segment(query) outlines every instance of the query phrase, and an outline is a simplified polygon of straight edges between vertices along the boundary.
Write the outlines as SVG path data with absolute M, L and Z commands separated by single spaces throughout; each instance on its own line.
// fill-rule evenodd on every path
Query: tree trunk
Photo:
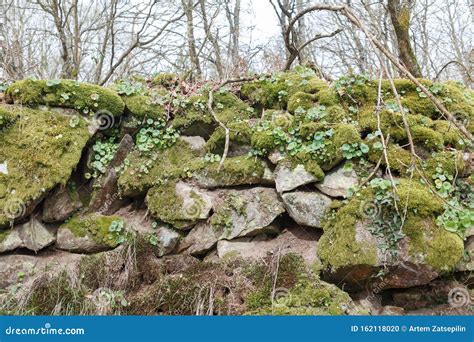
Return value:
M 409 31 L 410 26 L 411 8 L 415 0 L 388 0 L 388 8 L 392 24 L 395 32 L 400 61 L 410 72 L 414 76 L 418 78 L 422 77 L 422 75 L 415 55 L 411 45 Z
M 192 0 L 182 0 L 183 9 L 185 13 L 186 19 L 186 24 L 187 30 L 186 32 L 187 36 L 187 40 L 189 52 L 189 56 L 191 61 L 192 73 L 196 75 L 198 79 L 201 79 L 202 73 L 197 53 L 194 33 L 193 14 L 193 5 Z

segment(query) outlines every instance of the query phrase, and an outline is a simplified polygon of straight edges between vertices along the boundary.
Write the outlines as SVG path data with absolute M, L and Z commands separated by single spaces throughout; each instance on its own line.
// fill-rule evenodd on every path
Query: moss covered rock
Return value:
M 110 113 L 114 116 L 121 116 L 124 110 L 124 104 L 120 97 L 112 90 L 95 85 L 83 83 L 71 80 L 22 80 L 14 83 L 6 89 L 6 94 L 12 98 L 15 102 L 23 105 L 34 106 L 43 105 L 57 107 L 63 107 L 75 109 L 85 114 L 91 114 L 100 111 L 106 111 Z
M 167 149 L 147 153 L 136 150 L 129 154 L 125 162 L 125 167 L 118 179 L 118 186 L 123 195 L 133 197 L 145 194 L 147 190 L 156 185 L 159 185 L 168 180 L 172 180 L 191 175 L 191 170 L 188 165 L 190 162 L 198 159 L 202 153 L 198 150 L 193 150 L 188 142 L 179 139 L 174 145 Z
M 0 161 L 7 163 L 7 173 L 0 173 L 0 207 L 6 209 L 0 212 L 0 225 L 6 225 L 9 221 L 31 213 L 37 203 L 52 189 L 59 184 L 65 185 L 79 161 L 81 156 L 82 150 L 90 138 L 86 121 L 80 118 L 72 126 L 70 117 L 53 112 L 43 111 L 7 106 L 0 106 L 0 113 L 13 113 L 19 117 L 15 123 L 0 133 Z
M 463 247 L 462 238 L 434 224 L 434 219 L 444 211 L 443 201 L 418 181 L 405 179 L 400 181 L 396 197 L 398 208 L 402 211 L 403 219 L 383 202 L 376 202 L 381 193 L 373 188 L 367 188 L 330 216 L 324 228 L 324 233 L 318 245 L 318 256 L 333 270 L 330 276 L 338 279 L 351 273 L 352 281 L 366 283 L 377 273 L 380 267 L 387 267 L 389 271 L 383 276 L 387 287 L 407 287 L 425 284 L 441 274 L 452 270 L 463 255 Z M 398 223 L 386 225 L 379 222 L 381 215 L 391 215 L 398 218 Z M 416 276 L 407 272 L 406 266 L 416 270 Z M 393 214 L 386 214 L 389 209 Z
M 156 100 L 149 96 L 143 95 L 132 95 L 134 96 L 125 97 L 124 99 L 126 107 L 129 113 L 133 116 L 140 120 L 142 120 L 146 118 L 150 118 L 156 120 L 166 120 L 166 111 L 163 105 Z
M 125 229 L 123 220 L 117 216 L 105 216 L 98 214 L 88 214 L 90 215 L 75 216 L 59 227 L 56 244 L 56 248 L 76 253 L 95 253 L 115 248 L 121 243 L 125 242 Z
M 192 179 L 200 186 L 204 188 L 212 188 L 232 186 L 242 185 L 263 184 L 268 184 L 273 182 L 273 177 L 271 172 L 266 163 L 259 158 L 246 156 L 226 158 L 220 170 L 219 168 L 220 162 L 209 163 L 202 161 L 197 161 L 191 165 L 192 172 Z
M 182 182 L 177 182 L 169 181 L 159 186 L 154 187 L 147 193 L 147 205 L 153 215 L 162 221 L 170 224 L 177 228 L 183 229 L 192 226 L 200 220 L 207 219 L 212 208 L 212 197 L 198 188 Z

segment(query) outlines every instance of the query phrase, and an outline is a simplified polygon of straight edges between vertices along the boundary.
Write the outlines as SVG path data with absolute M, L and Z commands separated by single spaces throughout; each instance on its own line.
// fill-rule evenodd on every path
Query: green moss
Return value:
M 273 136 L 273 132 L 269 130 L 264 130 L 260 131 L 256 131 L 252 134 L 251 139 L 251 145 L 256 149 L 262 151 L 270 152 L 274 149 L 275 149 L 277 145 L 276 146 L 275 140 Z
M 387 148 L 387 157 L 391 170 L 397 172 L 401 175 L 406 175 L 411 165 L 415 162 L 413 157 L 410 152 L 401 147 L 397 144 L 389 144 Z M 382 149 L 378 149 L 374 147 L 375 142 L 369 145 L 370 149 L 368 156 L 369 160 L 374 163 L 377 163 L 380 158 L 381 161 L 381 165 L 387 165 Z
M 340 123 L 350 118 L 350 115 L 344 110 L 342 106 L 338 105 L 330 105 L 326 110 L 327 114 L 325 118 L 328 123 L 332 123 L 335 124 Z
M 306 70 L 304 71 L 299 70 L 291 72 L 278 73 L 269 78 L 262 78 L 256 81 L 245 83 L 241 88 L 241 93 L 254 105 L 261 108 L 283 109 L 287 107 L 288 99 L 294 94 L 299 92 L 315 94 L 324 89 L 327 89 L 327 84 L 323 81 L 314 77 L 314 72 Z
M 425 217 L 434 216 L 442 213 L 444 209 L 443 201 L 437 196 L 431 192 L 431 190 L 417 180 L 401 179 L 400 183 L 397 187 L 399 199 L 400 204 L 405 208 L 409 214 L 415 215 L 418 217 Z
M 466 143 L 462 140 L 466 138 L 462 134 L 458 129 L 458 128 L 448 121 L 442 120 L 434 120 L 433 122 L 432 129 L 439 133 L 443 136 L 445 146 L 450 146 L 458 149 L 462 149 Z
M 20 116 L 16 111 L 9 110 L 7 110 L 11 108 L 5 107 L 0 107 L 0 133 L 8 128 L 13 125 Z
M 345 205 L 336 212 L 331 213 L 323 227 L 324 233 L 318 244 L 318 254 L 324 263 L 334 269 L 356 265 L 364 265 L 373 266 L 379 263 L 377 255 L 378 245 L 375 239 L 371 242 L 355 238 L 359 229 L 367 229 L 370 224 L 368 217 L 364 213 L 364 207 L 374 204 L 374 194 L 371 188 L 362 190 Z M 401 179 L 397 187 L 398 205 L 406 215 L 406 221 L 403 227 L 403 231 L 409 239 L 409 249 L 414 257 L 420 252 L 433 266 L 435 255 L 446 253 L 441 256 L 441 264 L 447 264 L 447 260 L 451 260 L 451 253 L 455 254 L 453 260 L 457 258 L 458 250 L 452 251 L 448 250 L 446 246 L 451 246 L 455 234 L 448 235 L 450 240 L 445 247 L 431 245 L 431 237 L 445 235 L 446 231 L 434 225 L 434 218 L 444 211 L 443 202 L 425 186 L 416 180 Z M 426 225 L 429 221 L 433 224 Z
M 71 118 L 57 113 L 10 106 L 0 106 L 0 110 L 12 113 L 20 118 L 0 134 L 0 161 L 8 161 L 8 174 L 0 173 L 0 208 L 13 206 L 11 211 L 15 212 L 31 201 L 38 200 L 50 190 L 59 184 L 65 185 L 73 170 L 79 162 L 83 148 L 89 139 L 89 134 L 86 121 L 79 117 L 77 124 L 72 128 L 70 122 Z M 5 225 L 9 220 L 1 211 L 0 216 L 0 226 Z
M 340 315 L 345 313 L 353 305 L 349 295 L 333 285 L 328 284 L 320 280 L 309 272 L 300 257 L 293 254 L 289 254 L 282 257 L 280 261 L 278 274 L 276 279 L 263 268 L 254 266 L 252 273 L 258 273 L 255 275 L 251 275 L 258 289 L 247 296 L 245 302 L 248 310 L 246 314 L 256 315 Z M 275 281 L 276 292 L 272 301 L 273 281 Z
M 432 180 L 434 175 L 437 173 L 436 168 L 441 168 L 443 172 L 448 174 L 454 177 L 462 174 L 465 168 L 465 161 L 464 163 L 462 152 L 455 152 L 443 151 L 432 155 L 426 162 L 424 166 L 424 172 L 428 180 Z
M 151 83 L 155 86 L 161 86 L 167 88 L 171 88 L 176 85 L 180 77 L 176 74 L 170 73 L 160 73 L 153 78 Z
M 337 94 L 333 89 L 326 86 L 325 88 L 320 89 L 318 93 L 316 94 L 318 101 L 320 105 L 329 106 L 335 105 L 339 103 L 338 99 Z
M 171 224 L 175 227 L 181 229 L 190 226 L 198 217 L 200 213 L 196 214 L 194 219 L 190 218 L 194 215 L 188 214 L 184 205 L 184 201 L 182 197 L 177 195 L 176 190 L 176 183 L 172 181 L 168 181 L 161 185 L 156 186 L 149 190 L 146 199 L 148 208 L 153 215 L 162 221 Z M 196 206 L 194 206 L 189 210 L 193 210 L 196 208 L 203 208 L 203 201 L 200 196 L 195 193 L 191 195 Z
M 346 205 L 339 209 L 333 217 L 330 217 L 323 227 L 324 233 L 318 243 L 318 254 L 322 262 L 327 265 L 330 265 L 332 269 L 354 265 L 367 265 L 371 266 L 377 264 L 377 245 L 369 241 L 357 241 L 356 236 L 356 222 L 366 220 L 361 209 L 364 202 L 373 200 L 373 193 L 369 190 L 365 190 L 360 193 L 360 196 L 352 199 Z
M 258 158 L 247 156 L 236 156 L 238 157 L 226 158 L 220 170 L 218 170 L 219 166 L 218 162 L 209 164 L 203 161 L 198 161 L 191 164 L 190 167 L 194 172 L 193 178 L 197 179 L 201 179 L 211 187 L 218 186 L 232 186 L 257 184 L 261 183 L 265 173 L 265 169 L 263 161 Z
M 288 100 L 288 105 L 287 105 L 289 113 L 295 114 L 296 111 L 301 109 L 306 110 L 310 109 L 311 108 L 316 104 L 317 100 L 317 98 L 315 94 L 311 94 L 302 92 L 297 92 L 291 96 Z
M 6 231 L 0 231 L 0 243 L 1 243 L 9 236 L 10 232 L 9 230 L 4 230 Z
M 249 122 L 245 121 L 236 121 L 228 124 L 227 127 L 229 130 L 229 142 L 239 146 L 243 146 L 250 145 L 252 132 L 249 126 Z M 222 154 L 224 150 L 225 144 L 225 132 L 223 128 L 219 126 L 213 133 L 207 141 L 205 147 L 206 151 L 216 154 Z
M 175 179 L 186 176 L 189 170 L 186 165 L 192 160 L 200 156 L 200 152 L 191 149 L 188 143 L 182 141 L 178 141 L 171 147 L 164 150 L 153 152 L 150 154 L 134 150 L 127 158 L 124 169 L 120 175 L 118 181 L 118 185 L 121 192 L 124 196 L 136 196 L 145 194 L 148 189 L 156 185 L 158 185 L 170 179 Z
M 301 137 L 307 140 L 308 140 L 312 139 L 315 133 L 317 132 L 326 130 L 326 125 L 322 123 L 318 122 L 309 122 L 305 123 L 301 123 L 299 127 L 299 133 Z
M 70 230 L 75 236 L 80 237 L 90 236 L 97 244 L 114 248 L 120 243 L 117 240 L 117 236 L 113 234 L 108 230 L 114 221 L 123 221 L 119 216 L 105 216 L 97 214 L 90 214 L 83 216 L 76 216 L 71 218 L 67 222 L 60 226 L 60 229 L 63 228 Z
M 162 104 L 154 103 L 152 97 L 143 95 L 134 95 L 132 96 L 124 98 L 126 107 L 129 112 L 135 117 L 139 119 L 150 118 L 155 119 L 159 119 L 166 120 L 166 113 L 165 109 Z
M 78 110 L 83 113 L 87 114 L 99 111 L 108 111 L 114 116 L 120 116 L 124 110 L 124 104 L 120 97 L 112 90 L 95 85 L 77 82 L 72 80 L 59 80 L 56 82 L 41 80 L 22 80 L 14 83 L 7 88 L 6 94 L 14 99 L 15 102 L 25 105 L 31 106 L 44 105 L 70 108 Z
M 462 240 L 458 235 L 449 232 L 437 226 L 433 218 L 422 218 L 415 216 L 410 216 L 406 221 L 403 228 L 403 232 L 409 239 L 409 252 L 414 258 L 422 254 L 427 264 L 433 267 L 436 271 L 441 273 L 451 271 L 455 268 L 456 264 L 462 259 L 464 252 L 464 245 Z
M 422 146 L 429 150 L 435 151 L 439 150 L 443 147 L 444 143 L 443 135 L 429 128 L 424 127 L 420 126 L 414 126 L 410 128 L 410 129 L 414 144 Z
M 331 139 L 331 143 L 328 148 L 325 156 L 318 161 L 318 163 L 323 170 L 327 171 L 331 169 L 341 161 L 343 160 L 343 156 L 341 148 L 344 144 L 350 144 L 357 143 L 361 144 L 362 140 L 359 133 L 357 129 L 354 125 L 346 124 L 338 124 L 333 127 L 334 133 Z

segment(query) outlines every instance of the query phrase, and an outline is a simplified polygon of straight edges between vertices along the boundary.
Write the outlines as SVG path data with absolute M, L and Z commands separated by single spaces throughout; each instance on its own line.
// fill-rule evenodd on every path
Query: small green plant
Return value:
M 382 241 L 379 245 L 379 249 L 385 254 L 393 258 L 397 257 L 398 251 L 397 245 L 398 241 L 405 236 L 401 231 L 402 223 L 402 218 L 396 209 L 396 202 L 399 200 L 392 190 L 392 185 L 391 181 L 381 178 L 374 178 L 369 183 L 370 188 L 374 190 L 374 197 L 373 202 L 368 203 L 364 202 L 364 206 L 361 208 L 363 213 L 371 221 L 368 230 Z
M 141 83 L 128 81 L 129 80 L 124 80 L 126 81 L 122 81 L 116 85 L 116 90 L 118 94 L 123 95 L 129 96 L 137 94 L 140 94 L 143 90 L 143 86 Z
M 148 118 L 142 128 L 137 135 L 136 140 L 136 145 L 138 150 L 144 152 L 148 152 L 154 149 L 162 150 L 171 147 L 177 140 L 180 134 L 172 127 L 166 127 L 166 123 L 162 120 L 155 120 Z
M 335 88 L 340 95 L 348 94 L 350 95 L 353 91 L 353 87 L 356 86 L 362 86 L 369 82 L 370 80 L 369 76 L 365 75 L 361 74 L 363 75 L 354 75 L 344 76 L 338 79 L 334 84 Z
M 215 154 L 207 153 L 203 158 L 204 161 L 208 163 L 212 163 L 219 162 L 221 160 L 221 156 L 217 154 Z
M 439 226 L 451 232 L 458 234 L 460 237 L 465 238 L 466 232 L 469 228 L 474 227 L 474 194 L 471 185 L 466 180 L 458 179 L 454 182 L 454 186 L 449 182 L 450 187 L 445 185 L 446 181 L 441 181 L 446 174 L 438 165 L 436 173 L 433 177 L 436 176 L 438 177 L 434 180 L 443 182 L 437 190 L 441 197 L 447 197 L 447 202 L 445 205 L 445 210 L 442 215 L 438 216 L 436 222 Z
M 358 158 L 369 152 L 369 146 L 364 143 L 354 143 L 350 144 L 343 144 L 341 147 L 343 157 L 349 160 L 354 158 Z
M 454 190 L 454 188 L 452 184 L 453 178 L 453 176 L 446 172 L 442 169 L 441 165 L 438 165 L 435 170 L 436 171 L 434 175 L 432 177 L 437 191 L 441 197 L 446 198 L 450 196 L 450 195 Z
M 125 242 L 126 238 L 124 229 L 125 225 L 123 220 L 114 220 L 110 225 L 108 229 L 108 230 L 110 234 L 110 238 L 116 241 L 116 243 L 121 244 Z
M 50 79 L 52 80 L 48 80 L 47 79 L 46 84 L 48 87 L 52 87 L 60 84 L 61 82 L 60 80 L 54 79 Z
M 326 107 L 322 105 L 319 106 L 310 108 L 307 112 L 307 116 L 306 117 L 310 120 L 318 120 L 324 122 L 324 120 L 323 120 L 326 116 L 327 114 L 325 110 L 326 110 Z
M 113 158 L 118 147 L 118 144 L 114 143 L 114 138 L 110 138 L 110 139 L 104 142 L 98 140 L 93 146 L 93 160 L 90 164 L 91 169 L 92 167 L 93 173 L 91 174 L 86 174 L 86 178 L 96 178 L 105 173 L 108 165 Z

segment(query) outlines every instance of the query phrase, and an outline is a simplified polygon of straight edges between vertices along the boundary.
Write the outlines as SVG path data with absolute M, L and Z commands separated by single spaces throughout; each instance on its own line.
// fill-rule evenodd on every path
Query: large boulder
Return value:
M 224 190 L 216 192 L 214 203 L 214 213 L 208 221 L 199 224 L 193 228 L 179 246 L 179 250 L 187 250 L 189 253 L 198 255 L 203 254 L 209 250 L 220 240 L 225 239 L 230 240 L 239 237 L 256 235 L 262 233 L 270 231 L 274 232 L 275 228 L 270 225 L 278 216 L 284 212 L 284 206 L 280 201 L 275 190 L 269 188 L 257 187 L 247 190 Z
M 363 190 L 346 204 L 328 215 L 328 220 L 323 227 L 324 233 L 318 243 L 318 254 L 323 262 L 328 268 L 323 277 L 351 290 L 359 290 L 370 286 L 374 282 L 383 282 L 385 289 L 396 288 L 405 288 L 427 284 L 442 274 L 452 271 L 462 258 L 464 251 L 462 239 L 456 234 L 449 232 L 436 224 L 435 220 L 444 210 L 443 201 L 425 186 L 414 180 L 401 179 L 397 189 L 397 198 L 391 197 L 390 187 L 371 187 Z M 394 201 L 399 202 L 399 208 L 405 208 L 407 214 L 402 222 L 396 211 Z
M 70 217 L 73 213 L 80 209 L 83 205 L 78 196 L 77 193 L 74 193 L 68 189 L 68 187 L 59 186 L 48 196 L 43 204 L 43 212 L 42 221 L 50 223 L 53 222 L 61 222 L 65 220 Z
M 0 253 L 11 251 L 20 248 L 26 248 L 36 253 L 41 250 L 54 243 L 55 239 L 54 234 L 39 222 L 36 218 L 32 218 L 29 222 L 15 226 L 13 229 L 0 232 Z
M 317 192 L 312 192 L 296 191 L 282 194 L 282 198 L 285 206 L 288 213 L 297 223 L 301 225 L 319 228 L 322 226 L 321 222 L 332 201 L 328 196 Z
M 348 193 L 348 189 L 355 187 L 358 183 L 358 178 L 354 170 L 347 170 L 342 166 L 326 174 L 322 182 L 316 184 L 317 189 L 323 193 L 331 197 L 341 197 L 346 198 Z
M 0 132 L 0 161 L 8 166 L 8 174 L 0 173 L 0 227 L 6 226 L 11 222 L 17 222 L 32 213 L 35 208 L 46 196 L 48 192 L 60 184 L 65 185 L 81 157 L 82 151 L 90 137 L 86 120 L 76 115 L 74 122 L 70 116 L 50 111 L 34 110 L 20 107 L 1 105 L 0 110 L 0 116 L 14 116 L 20 118 L 5 129 Z

